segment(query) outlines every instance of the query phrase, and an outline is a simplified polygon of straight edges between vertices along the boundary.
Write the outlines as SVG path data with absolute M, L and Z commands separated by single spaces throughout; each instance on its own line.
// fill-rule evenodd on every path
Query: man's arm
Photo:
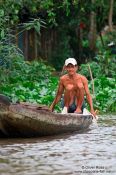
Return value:
M 90 111 L 95 117 L 96 115 L 96 114 L 93 107 L 92 97 L 91 97 L 88 86 L 88 81 L 84 76 L 83 81 L 83 83 L 86 95 L 87 100 L 90 107 Z
M 56 104 L 60 101 L 62 94 L 64 90 L 64 86 L 63 85 L 61 77 L 60 80 L 58 88 L 55 99 L 54 100 L 50 107 L 50 111 L 53 111 Z

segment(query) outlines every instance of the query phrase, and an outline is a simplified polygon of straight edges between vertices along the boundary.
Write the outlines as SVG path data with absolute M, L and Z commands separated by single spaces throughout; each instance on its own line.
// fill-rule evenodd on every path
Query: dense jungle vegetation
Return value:
M 33 1 L 23 0 L 16 1 L 12 0 L 0 0 L 0 25 L 1 23 L 0 33 L 0 93 L 9 96 L 14 103 L 18 101 L 26 101 L 34 103 L 50 105 L 54 98 L 58 84 L 59 76 L 56 76 L 62 69 L 65 59 L 69 57 L 74 57 L 78 60 L 79 68 L 79 72 L 87 77 L 89 81 L 89 86 L 93 99 L 94 108 L 99 110 L 102 113 L 116 112 L 116 75 L 115 71 L 116 55 L 116 14 L 115 7 L 116 9 L 116 1 L 94 0 L 89 1 L 83 0 L 64 0 L 60 1 L 50 0 L 37 0 Z M 21 30 L 29 30 L 33 27 L 40 36 L 42 27 L 48 28 L 52 30 L 55 28 L 59 33 L 59 43 L 57 47 L 53 52 L 53 55 L 44 62 L 44 58 L 36 58 L 36 60 L 31 62 L 25 60 L 23 54 L 16 45 L 14 41 L 16 36 L 13 33 L 14 28 L 16 29 L 19 25 L 23 26 Z M 90 69 L 91 69 L 93 78 L 90 75 Z M 56 109 L 60 110 L 59 106 L 57 105 Z M 94 83 L 94 90 L 93 87 L 93 81 Z

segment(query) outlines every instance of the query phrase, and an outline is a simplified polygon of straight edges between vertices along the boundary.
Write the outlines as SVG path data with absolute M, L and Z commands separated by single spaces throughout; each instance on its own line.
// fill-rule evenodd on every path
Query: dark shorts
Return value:
M 77 106 L 74 101 L 69 107 L 68 112 L 69 113 L 74 113 L 75 109 L 76 111 Z M 61 107 L 64 108 L 64 98 L 62 98 L 61 101 Z M 82 110 L 83 113 L 83 109 L 85 108 L 85 101 L 84 99 L 82 106 L 81 110 Z

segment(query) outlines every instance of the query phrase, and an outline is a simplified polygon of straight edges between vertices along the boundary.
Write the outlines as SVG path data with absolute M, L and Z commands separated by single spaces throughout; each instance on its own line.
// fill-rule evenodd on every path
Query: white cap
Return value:
M 77 61 L 73 58 L 69 58 L 65 60 L 65 66 L 69 65 L 67 64 L 77 65 Z

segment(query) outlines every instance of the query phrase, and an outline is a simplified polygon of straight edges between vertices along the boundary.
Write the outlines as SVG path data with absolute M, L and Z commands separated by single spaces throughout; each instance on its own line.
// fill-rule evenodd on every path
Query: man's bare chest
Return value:
M 80 87 L 83 87 L 83 83 L 81 78 L 69 79 L 68 77 L 63 83 L 63 84 L 65 88 L 65 89 L 69 89 L 69 87 L 72 89 L 76 89 Z

